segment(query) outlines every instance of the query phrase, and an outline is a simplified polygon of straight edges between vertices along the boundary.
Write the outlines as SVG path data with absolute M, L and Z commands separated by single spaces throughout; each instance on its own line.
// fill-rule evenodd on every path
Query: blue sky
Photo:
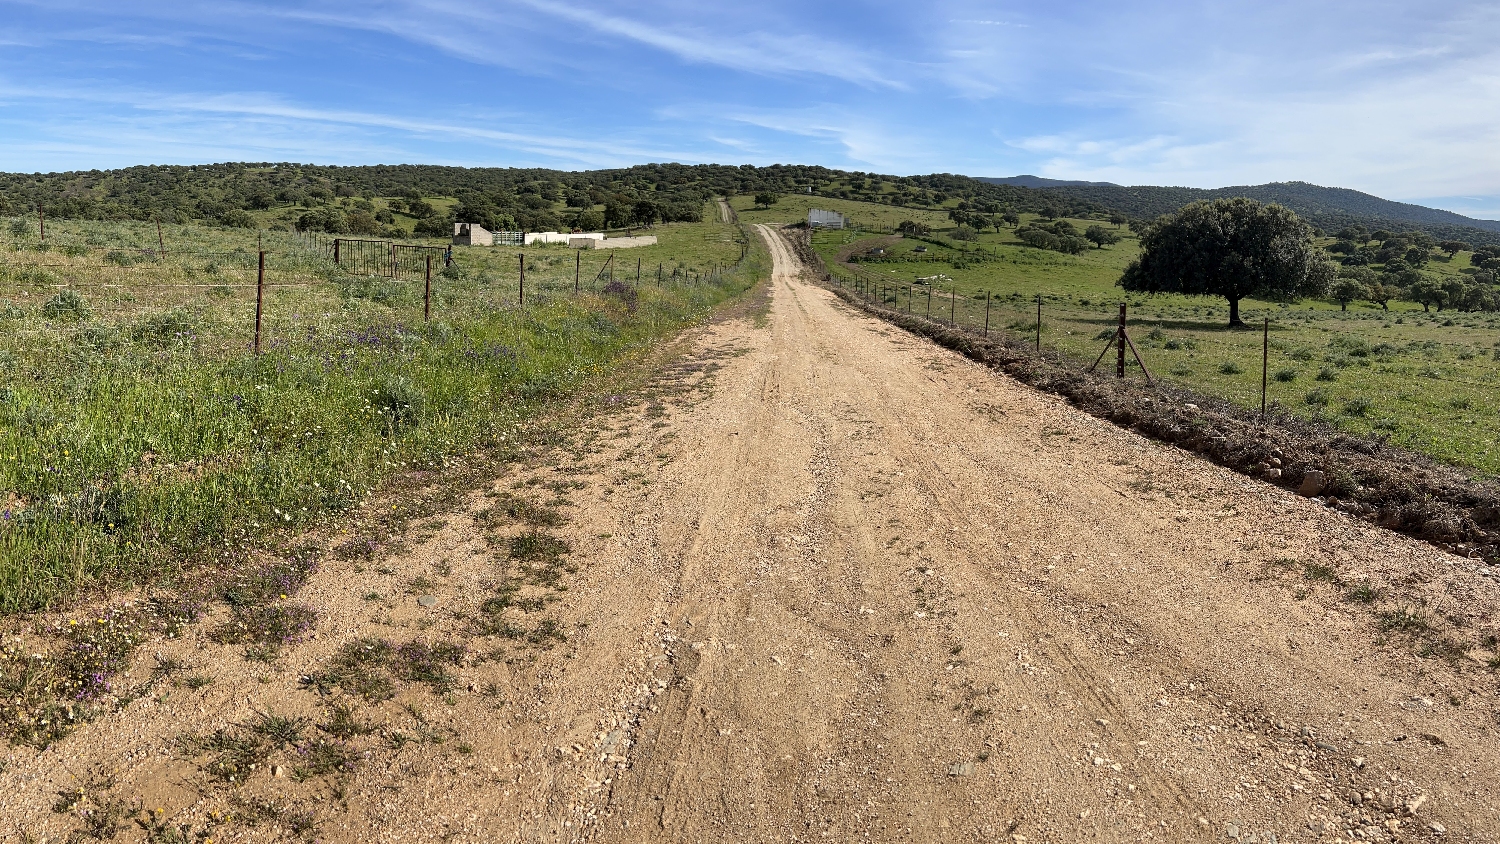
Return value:
M 1091 2 L 759 2 L 755 3 L 390 0 L 367 2 L 0 2 L 0 169 L 25 172 L 235 160 L 597 168 L 648 162 L 807 163 L 887 173 L 1017 174 L 1204 187 L 1297 179 L 1500 219 L 1500 4 L 1493 2 Z

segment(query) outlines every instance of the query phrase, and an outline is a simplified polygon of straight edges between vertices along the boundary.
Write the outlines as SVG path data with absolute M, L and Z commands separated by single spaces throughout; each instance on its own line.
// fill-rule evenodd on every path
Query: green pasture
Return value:
M 1037 294 L 1042 295 L 1042 345 L 1087 366 L 1107 344 L 1122 302 L 1128 306 L 1131 335 L 1154 377 L 1251 407 L 1260 406 L 1262 320 L 1270 319 L 1269 401 L 1293 413 L 1325 420 L 1353 433 L 1388 438 L 1393 443 L 1489 477 L 1500 473 L 1500 399 L 1500 314 L 1423 311 L 1419 304 L 1391 301 L 1389 311 L 1358 301 L 1342 311 L 1337 303 L 1321 300 L 1290 303 L 1247 300 L 1240 307 L 1250 329 L 1227 329 L 1227 303 L 1220 298 L 1127 294 L 1114 283 L 1139 248 L 1128 229 L 1118 229 L 1122 242 L 1074 256 L 1023 246 L 1009 230 L 983 232 L 978 244 L 954 242 L 943 236 L 898 239 L 861 232 L 814 232 L 814 247 L 846 285 L 858 280 L 895 306 L 926 314 L 930 297 L 933 317 L 983 331 L 988 294 L 990 328 L 1034 337 Z M 1469 267 L 1466 252 L 1451 260 L 1433 259 L 1428 273 L 1460 273 Z M 852 253 L 862 257 L 852 268 L 834 260 Z M 973 259 L 976 245 L 991 255 L 981 262 Z M 1100 221 L 1075 220 L 1079 231 Z M 885 251 L 881 257 L 864 254 L 877 245 Z M 1129 377 L 1142 377 L 1132 359 Z M 1113 369 L 1113 351 L 1101 367 Z
M 742 222 L 786 224 L 806 221 L 808 209 L 818 209 L 842 213 L 863 225 L 894 227 L 906 219 L 922 223 L 934 228 L 947 228 L 953 225 L 945 212 L 832 198 L 805 194 L 786 194 L 780 196 L 775 205 L 764 209 L 755 206 L 753 196 L 737 195 L 729 200 Z
M 694 320 L 765 275 L 768 261 L 755 238 L 743 263 L 741 230 L 718 222 L 657 226 L 661 244 L 637 252 L 665 269 L 662 285 L 621 272 L 613 292 L 588 282 L 573 296 L 574 252 L 557 246 L 528 249 L 526 307 L 517 307 L 517 249 L 457 248 L 455 264 L 433 278 L 433 319 L 423 320 L 423 281 L 352 275 L 299 248 L 291 236 L 237 229 L 170 227 L 165 258 L 139 249 L 157 245 L 154 224 L 49 222 L 49 248 L 0 249 L 0 612 L 41 607 L 91 584 L 151 583 L 188 565 L 233 557 L 286 531 L 357 505 L 384 477 L 409 468 L 439 468 L 453 456 L 505 439 L 548 402 L 606 380 L 622 360 Z M 262 356 L 252 356 L 256 250 L 268 250 Z M 609 254 L 587 250 L 581 260 L 595 273 Z

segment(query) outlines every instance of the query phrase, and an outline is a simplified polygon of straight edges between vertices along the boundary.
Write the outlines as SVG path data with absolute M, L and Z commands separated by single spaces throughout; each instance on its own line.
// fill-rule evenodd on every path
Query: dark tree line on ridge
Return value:
M 900 206 L 936 207 L 956 199 L 960 208 L 1004 206 L 1024 211 L 1078 214 L 1100 211 L 1089 203 L 1062 202 L 1027 189 L 992 185 L 952 174 L 900 177 L 795 165 L 756 166 L 651 164 L 621 169 L 571 172 L 546 169 L 470 168 L 418 165 L 341 167 L 287 163 L 224 163 L 192 166 L 160 165 L 47 174 L 0 174 L 0 216 L 23 216 L 41 210 L 49 217 L 100 220 L 144 220 L 249 227 L 265 217 L 323 231 L 374 234 L 390 228 L 398 213 L 411 219 L 418 234 L 449 234 L 452 221 L 476 222 L 494 229 L 548 230 L 573 225 L 583 228 L 615 227 L 700 219 L 706 200 L 723 195 L 811 193 L 838 196 L 854 185 L 865 186 L 861 198 Z M 452 209 L 440 213 L 429 200 L 441 196 L 458 200 Z

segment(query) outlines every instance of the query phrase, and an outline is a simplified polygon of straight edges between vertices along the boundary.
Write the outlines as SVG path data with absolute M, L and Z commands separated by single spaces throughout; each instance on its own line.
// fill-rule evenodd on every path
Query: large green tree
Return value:
M 1128 266 L 1118 282 L 1126 291 L 1221 296 L 1229 302 L 1229 326 L 1242 326 L 1238 304 L 1245 297 L 1286 300 L 1323 294 L 1336 272 L 1336 265 L 1322 259 L 1312 244 L 1312 230 L 1289 209 L 1244 198 L 1235 198 L 1191 203 L 1174 214 L 1159 218 L 1142 237 L 1142 255 Z

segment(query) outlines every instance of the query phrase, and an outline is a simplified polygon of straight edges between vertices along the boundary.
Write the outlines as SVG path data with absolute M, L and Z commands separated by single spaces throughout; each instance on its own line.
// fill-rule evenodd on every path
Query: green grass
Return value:
M 906 220 L 922 223 L 934 228 L 945 228 L 953 225 L 948 219 L 946 211 L 940 211 L 863 202 L 804 194 L 789 194 L 780 196 L 776 204 L 767 209 L 755 208 L 753 196 L 734 196 L 729 201 L 742 222 L 787 224 L 806 221 L 809 208 L 842 213 L 859 224 L 893 227 Z
M 0 251 L 0 551 L 0 612 L 43 607 L 85 586 L 161 582 L 189 565 L 237 559 L 252 548 L 358 505 L 385 477 L 411 469 L 437 469 L 471 449 L 505 443 L 522 423 L 553 400 L 603 380 L 624 360 L 753 284 L 768 269 L 762 249 L 720 284 L 646 283 L 625 295 L 588 292 L 573 297 L 574 252 L 554 246 L 529 249 L 526 309 L 516 308 L 515 250 L 457 249 L 456 266 L 434 281 L 433 320 L 422 319 L 421 283 L 354 277 L 294 249 L 288 235 L 264 235 L 272 288 L 266 297 L 263 356 L 248 354 L 252 333 L 255 232 L 171 227 L 166 259 L 110 263 L 105 256 L 125 242 L 155 246 L 154 225 L 48 221 L 54 249 Z M 658 226 L 659 246 L 619 254 L 697 273 L 741 258 L 738 229 L 705 223 Z M 90 313 L 81 322 L 43 316 L 43 305 L 64 288 L 79 292 Z M 581 257 L 595 273 L 608 255 L 592 250 Z
M 863 253 L 877 236 L 854 231 L 814 233 L 814 246 L 840 278 L 897 288 L 886 301 L 906 308 L 910 287 L 913 311 L 925 312 L 927 291 L 931 289 L 933 317 L 947 320 L 952 308 L 962 326 L 982 327 L 989 294 L 991 327 L 1029 335 L 1035 328 L 1037 294 L 1043 298 L 1042 344 L 1086 366 L 1102 350 L 1122 302 L 1127 304 L 1133 339 L 1155 377 L 1250 407 L 1260 406 L 1262 319 L 1270 319 L 1269 399 L 1291 412 L 1321 419 L 1358 435 L 1388 437 L 1392 443 L 1490 477 L 1500 473 L 1500 402 L 1494 389 L 1500 385 L 1500 314 L 1423 311 L 1418 304 L 1392 301 L 1388 312 L 1368 303 L 1352 303 L 1346 312 L 1327 300 L 1281 303 L 1246 300 L 1240 308 L 1251 329 L 1228 330 L 1224 299 L 1127 294 L 1114 284 L 1124 268 L 1138 253 L 1138 242 L 1123 228 L 1121 243 L 1073 256 L 1026 247 L 1007 230 L 982 233 L 979 243 L 993 256 L 981 262 L 965 251 L 974 247 L 937 236 L 927 240 L 905 239 L 886 245 L 884 258 L 862 262 L 852 271 L 835 264 L 839 254 Z M 1434 258 L 1427 271 L 1437 274 L 1461 273 L 1469 266 L 1466 253 L 1450 261 Z M 1099 221 L 1073 220 L 1079 230 Z M 911 251 L 920 245 L 929 251 L 921 257 Z

